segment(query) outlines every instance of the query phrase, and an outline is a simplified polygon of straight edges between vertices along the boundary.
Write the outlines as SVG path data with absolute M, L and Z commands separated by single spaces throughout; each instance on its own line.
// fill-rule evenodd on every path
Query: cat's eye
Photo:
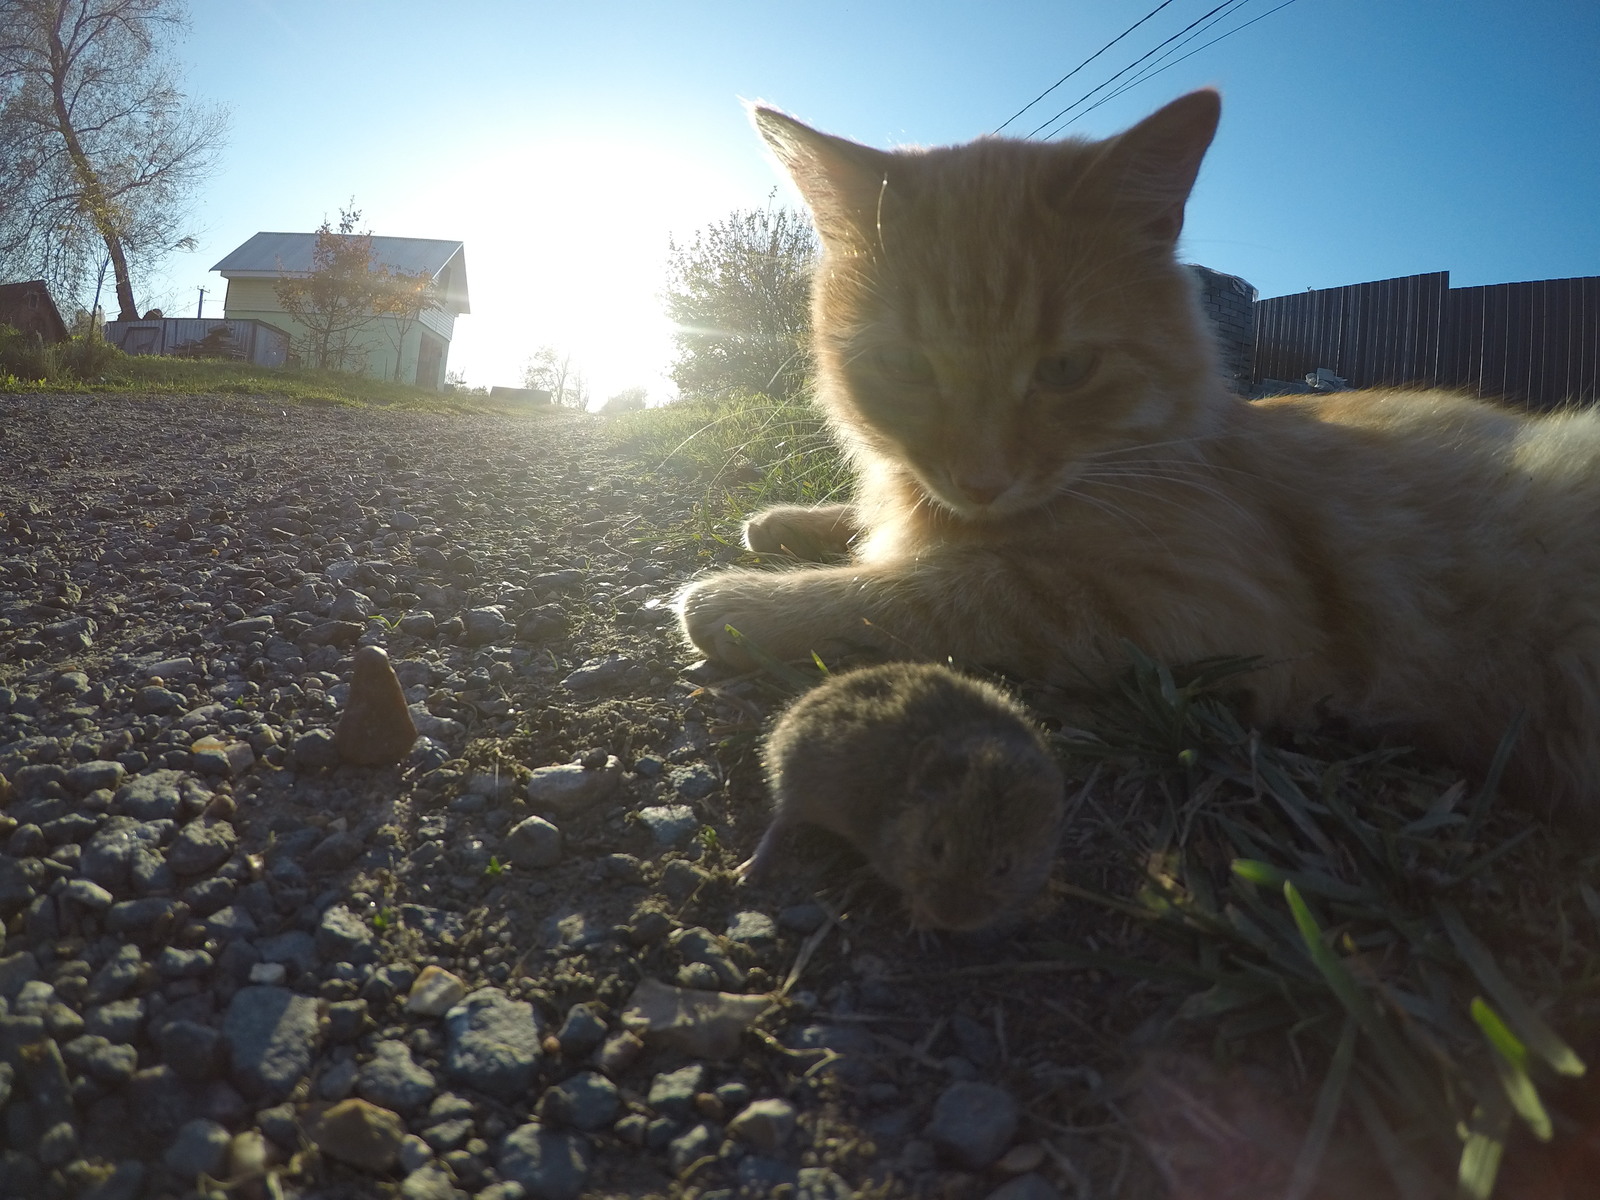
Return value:
M 931 362 L 921 351 L 909 346 L 878 346 L 867 352 L 863 357 L 873 370 L 894 382 L 905 384 L 926 384 L 934 381 L 934 370 Z
M 1069 390 L 1082 385 L 1093 373 L 1099 362 L 1098 352 L 1092 349 L 1080 349 L 1071 352 L 1041 357 L 1036 364 L 1033 375 L 1033 381 L 1036 386 L 1055 391 Z

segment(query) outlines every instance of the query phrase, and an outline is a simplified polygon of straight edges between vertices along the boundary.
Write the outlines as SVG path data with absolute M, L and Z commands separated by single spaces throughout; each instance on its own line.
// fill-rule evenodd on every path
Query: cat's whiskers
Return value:
M 1210 498 L 1222 509 L 1230 512 L 1265 536 L 1271 536 L 1254 511 L 1217 486 L 1187 474 L 1164 475 L 1151 471 L 1120 469 L 1079 475 L 1079 481 L 1110 489 L 1133 493 L 1143 498 L 1183 508 L 1194 517 L 1224 533 L 1231 533 L 1235 527 L 1217 512 L 1207 509 L 1196 510 L 1184 497 L 1171 494 L 1170 487 L 1135 486 L 1129 483 L 1112 481 L 1139 481 L 1187 487 Z

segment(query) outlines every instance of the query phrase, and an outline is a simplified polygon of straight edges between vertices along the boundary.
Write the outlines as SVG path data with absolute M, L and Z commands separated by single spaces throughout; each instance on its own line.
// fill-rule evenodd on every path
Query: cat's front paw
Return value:
M 679 596 L 677 607 L 686 637 L 708 658 L 739 669 L 750 669 L 765 659 L 800 660 L 814 653 L 829 655 L 869 642 L 870 638 L 851 638 L 850 630 L 863 624 L 859 617 L 838 611 L 838 591 L 852 591 L 848 578 L 836 577 L 834 568 L 811 568 L 782 571 L 731 570 L 715 574 L 688 586 Z
M 744 642 L 750 629 L 767 623 L 758 615 L 762 597 L 761 583 L 771 580 L 755 573 L 734 571 L 711 576 L 686 587 L 678 598 L 677 606 L 685 636 L 708 659 L 743 670 L 755 664 Z
M 805 562 L 824 562 L 846 557 L 859 530 L 854 508 L 849 505 L 826 505 L 813 507 L 780 506 L 764 510 L 748 520 L 744 528 L 744 541 L 749 549 L 759 554 L 787 556 Z

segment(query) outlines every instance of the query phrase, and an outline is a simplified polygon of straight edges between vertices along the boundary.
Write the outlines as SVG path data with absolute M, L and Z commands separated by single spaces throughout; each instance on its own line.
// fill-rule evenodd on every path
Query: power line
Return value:
M 1197 26 L 1226 9 L 1237 6 L 1244 0 L 1224 0 L 1224 1 L 1171 36 L 1091 90 L 1072 104 L 1061 110 L 1031 131 L 1027 136 L 1032 137 L 1054 124 L 1072 110 L 1082 104 L 1092 96 L 1144 62 Z
M 1073 116 L 1059 128 L 1064 128 L 1094 109 L 1122 94 L 1133 87 L 1226 38 L 1288 6 L 1297 0 L 1284 0 L 1275 7 L 1221 34 L 1186 54 L 1157 68 L 1155 63 L 1119 88 Z
M 1029 109 L 1112 47 L 1171 4 L 1175 0 L 1165 0 L 1156 8 L 1091 55 L 1025 105 L 994 130 L 992 134 L 998 134 Z

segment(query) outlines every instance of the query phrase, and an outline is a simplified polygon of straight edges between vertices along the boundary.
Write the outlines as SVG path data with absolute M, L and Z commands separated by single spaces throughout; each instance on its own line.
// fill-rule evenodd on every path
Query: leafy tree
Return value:
M 588 387 L 581 367 L 575 363 L 571 352 L 551 345 L 543 345 L 531 356 L 524 370 L 523 387 L 548 391 L 554 404 L 581 409 L 586 408 L 589 398 Z
M 222 108 L 189 105 L 176 85 L 174 69 L 161 53 L 161 43 L 181 30 L 185 16 L 180 0 L 0 0 L 0 263 L 15 273 L 41 275 L 64 293 L 76 291 L 102 248 L 112 271 L 120 319 L 138 319 L 132 273 L 193 242 L 180 236 L 186 198 L 210 171 L 227 133 L 227 114 Z
M 770 199 L 765 208 L 738 210 L 700 230 L 685 244 L 669 240 L 668 277 L 664 298 L 666 313 L 677 326 L 678 356 L 670 375 L 685 394 L 708 396 L 741 389 L 786 398 L 798 392 L 808 375 L 810 330 L 809 285 L 819 246 L 808 217 L 794 209 L 773 206 Z
M 439 306 L 439 293 L 436 279 L 426 271 L 409 273 L 381 265 L 377 270 L 376 292 L 373 304 L 375 314 L 391 318 L 381 325 L 395 351 L 394 382 L 401 382 L 403 378 L 403 349 L 405 341 L 424 313 Z
M 361 336 L 373 324 L 382 293 L 382 278 L 376 266 L 371 230 L 358 231 L 361 212 L 353 207 L 342 210 L 336 229 L 326 217 L 317 230 L 310 274 L 284 277 L 274 287 L 278 301 L 307 331 L 300 344 L 301 357 L 307 364 L 322 369 L 353 371 L 363 368 L 370 348 Z

